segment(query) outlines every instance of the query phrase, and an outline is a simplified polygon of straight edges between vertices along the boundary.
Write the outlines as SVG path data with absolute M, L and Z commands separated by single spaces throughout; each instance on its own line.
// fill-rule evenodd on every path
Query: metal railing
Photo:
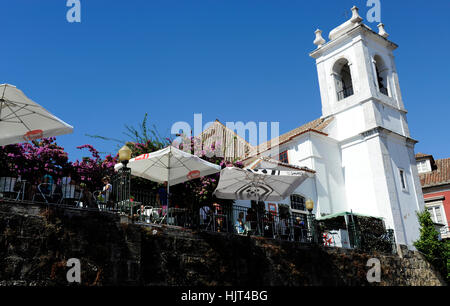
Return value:
M 239 206 L 235 205 L 221 208 L 212 206 L 206 209 L 200 208 L 195 211 L 183 208 L 167 207 L 160 207 L 156 200 L 156 192 L 129 188 L 129 173 L 122 174 L 112 180 L 112 191 L 110 195 L 110 201 L 101 200 L 99 196 L 103 187 L 101 186 L 89 189 L 73 182 L 69 184 L 56 184 L 42 183 L 38 185 L 34 185 L 24 180 L 0 178 L 0 198 L 16 201 L 29 201 L 65 207 L 81 208 L 112 213 L 118 213 L 129 216 L 132 220 L 144 224 L 164 224 L 198 230 L 256 236 L 274 239 L 307 243 L 323 244 L 321 233 L 317 229 L 317 223 L 311 215 L 293 213 L 281 215 L 276 213 L 265 211 L 258 211 L 254 208 Z M 351 223 L 348 227 L 351 247 L 365 249 L 364 241 L 380 241 L 380 251 L 386 251 L 391 243 L 395 249 L 393 230 L 388 231 L 381 237 L 373 237 L 368 234 L 361 234 Z M 449 238 L 449 228 L 447 227 L 440 232 L 448 236 L 442 238 Z
M 16 201 L 23 201 L 39 203 L 63 205 L 63 206 L 83 208 L 102 209 L 102 206 L 106 206 L 106 203 L 102 203 L 98 196 L 102 191 L 103 186 L 94 187 L 88 188 L 81 183 L 73 182 L 68 182 L 64 180 L 60 180 L 56 183 L 43 183 L 33 184 L 26 180 L 22 180 L 18 178 L 0 177 L 0 199 L 4 199 Z
M 11 177 L 0 177 L 0 198 L 4 198 L 18 200 L 20 199 L 23 200 L 25 196 L 25 193 L 26 181 L 21 181 L 17 178 Z
M 307 224 L 302 220 L 292 216 L 280 217 L 278 214 L 265 212 L 258 217 L 254 209 L 235 205 L 230 208 L 219 209 L 211 207 L 205 208 L 203 207 L 196 211 L 180 208 L 169 208 L 169 210 L 154 206 L 146 206 L 139 202 L 133 202 L 134 208 L 128 210 L 136 221 L 149 224 L 168 224 L 193 229 L 242 235 L 247 235 L 260 236 L 275 239 L 307 243 L 311 242 L 311 236 Z
M 338 100 L 341 100 L 350 96 L 354 94 L 353 88 L 351 85 L 350 87 L 344 88 L 340 91 L 337 92 Z

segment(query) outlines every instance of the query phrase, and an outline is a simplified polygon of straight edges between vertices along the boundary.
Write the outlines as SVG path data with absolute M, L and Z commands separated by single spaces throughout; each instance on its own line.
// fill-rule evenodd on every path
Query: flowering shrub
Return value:
M 209 205 L 215 202 L 225 204 L 225 202 L 229 204 L 230 201 L 225 201 L 213 198 L 213 193 L 217 186 L 221 174 L 217 173 L 208 176 L 178 184 L 170 187 L 172 203 L 179 206 L 205 205 Z M 182 136 L 182 141 L 179 143 L 173 143 L 174 146 L 189 153 L 194 154 L 205 160 L 214 164 L 219 165 L 223 168 L 228 166 L 243 167 L 242 163 L 238 161 L 231 162 L 224 159 L 220 154 L 222 149 L 220 143 L 215 143 L 208 147 L 204 146 L 198 137 L 186 137 Z M 127 142 L 127 146 L 132 150 L 132 158 L 142 154 L 154 152 L 168 146 L 172 142 L 168 137 L 163 140 L 158 140 L 148 139 L 144 142 Z M 133 189 L 150 190 L 155 191 L 160 187 L 157 183 L 144 179 L 136 177 L 132 177 L 131 185 Z
M 68 155 L 63 148 L 57 145 L 54 137 L 26 143 L 17 144 L 0 147 L 0 177 L 20 177 L 33 184 L 39 183 L 40 179 L 46 174 L 50 174 L 57 184 L 62 177 L 71 176 L 74 182 L 85 184 L 92 191 L 102 187 L 102 177 L 114 175 L 114 167 L 118 160 L 118 156 L 107 155 L 103 160 L 99 153 L 93 146 L 88 144 L 76 147 L 81 150 L 87 149 L 91 156 L 72 162 L 68 162 Z M 213 198 L 213 192 L 216 188 L 219 180 L 219 173 L 189 181 L 170 187 L 174 203 L 209 205 L 213 202 L 226 203 L 231 201 L 222 201 Z M 171 139 L 160 137 L 155 128 L 151 130 L 147 125 L 147 113 L 138 129 L 126 126 L 128 133 L 126 134 L 132 141 L 125 143 L 132 151 L 132 157 L 162 149 L 172 143 Z M 219 143 L 215 143 L 206 149 L 200 139 L 196 137 L 182 137 L 182 142 L 174 145 L 180 149 L 194 154 L 207 161 L 222 167 L 230 166 L 243 167 L 241 163 L 236 161 L 232 162 L 226 160 L 221 156 L 222 149 Z M 131 185 L 132 189 L 151 190 L 155 191 L 159 187 L 157 183 L 137 177 L 132 177 Z M 94 137 L 108 140 L 108 137 L 94 136 Z
M 90 145 L 84 145 L 77 148 L 82 149 L 87 148 L 93 157 L 86 157 L 81 161 L 69 162 L 67 153 L 64 148 L 57 145 L 55 137 L 51 137 L 29 143 L 14 144 L 0 147 L 0 177 L 20 177 L 26 180 L 31 184 L 38 184 L 41 178 L 46 174 L 50 174 L 57 183 L 60 178 L 67 176 L 71 176 L 76 182 L 83 182 L 90 187 L 98 187 L 102 185 L 101 178 L 106 175 L 112 175 L 114 172 L 114 166 L 116 162 L 116 158 L 109 155 L 102 160 L 97 150 Z
M 107 155 L 105 159 L 101 159 L 99 152 L 91 145 L 86 144 L 82 146 L 77 147 L 77 149 L 86 149 L 90 152 L 92 157 L 84 157 L 81 161 L 77 160 L 72 163 L 73 170 L 71 174 L 72 174 L 72 178 L 76 181 L 85 183 L 88 188 L 92 190 L 98 188 L 102 186 L 102 181 L 101 181 L 104 176 L 112 176 L 114 173 L 114 166 L 117 162 L 117 156 Z
M 0 152 L 0 164 L 1 168 L 0 176 L 7 176 L 20 177 L 32 183 L 37 183 L 45 174 L 49 174 L 56 178 L 62 177 L 65 173 L 69 172 L 72 167 L 68 160 L 68 156 L 64 149 L 56 144 L 55 137 L 43 139 L 39 141 L 33 141 L 30 143 L 14 144 L 1 147 Z
M 220 173 L 210 175 L 193 180 L 174 186 L 175 191 L 173 192 L 174 196 L 181 202 L 185 202 L 187 198 L 190 202 L 195 203 L 201 206 L 205 205 L 209 205 L 214 202 L 225 204 L 231 204 L 227 201 L 213 198 L 213 192 L 217 187 L 220 177 Z M 228 161 L 223 158 L 221 152 L 222 149 L 220 143 L 213 143 L 210 147 L 205 147 L 200 138 L 196 137 L 185 137 L 180 144 L 175 144 L 176 147 L 189 153 L 194 154 L 205 160 L 214 164 L 219 165 L 223 168 L 233 166 L 243 168 L 243 164 L 238 161 Z M 186 148 L 186 145 L 190 145 L 190 148 Z

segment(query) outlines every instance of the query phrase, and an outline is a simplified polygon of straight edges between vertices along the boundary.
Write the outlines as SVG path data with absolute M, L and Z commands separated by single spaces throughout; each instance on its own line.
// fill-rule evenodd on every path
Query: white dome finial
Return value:
M 318 29 L 315 31 L 316 37 L 313 43 L 318 46 L 319 49 L 323 44 L 325 44 L 326 41 L 325 40 L 322 36 L 322 31 L 319 29 Z
M 381 22 L 379 25 L 378 23 L 379 32 L 378 34 L 383 37 L 386 38 L 390 35 L 385 31 L 384 26 L 383 22 L 382 24 Z
M 351 8 L 352 12 L 352 16 L 350 20 L 351 22 L 356 23 L 360 23 L 363 19 L 359 16 L 358 9 L 359 11 L 358 7 L 354 6 Z

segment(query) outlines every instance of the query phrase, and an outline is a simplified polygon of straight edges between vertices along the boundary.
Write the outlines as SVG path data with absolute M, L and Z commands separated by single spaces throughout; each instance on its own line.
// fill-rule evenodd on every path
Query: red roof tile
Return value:
M 430 172 L 424 173 L 420 173 L 419 175 L 422 187 L 428 187 L 446 184 L 450 184 L 450 158 L 445 159 L 435 160 L 436 169 Z
M 275 138 L 259 145 L 255 147 L 253 147 L 254 149 L 248 158 L 256 157 L 259 154 L 270 149 L 272 147 L 283 144 L 304 133 L 309 132 L 314 132 L 322 134 L 326 136 L 329 135 L 322 131 L 335 119 L 332 117 L 326 119 L 320 118 L 307 123 Z
M 432 157 L 432 155 L 421 153 L 420 152 L 416 154 L 415 157 L 417 159 L 425 158 L 430 157 Z

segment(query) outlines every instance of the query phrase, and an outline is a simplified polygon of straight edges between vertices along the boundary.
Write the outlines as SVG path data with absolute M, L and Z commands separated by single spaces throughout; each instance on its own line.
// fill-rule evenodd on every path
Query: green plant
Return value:
M 449 243 L 444 241 L 439 240 L 439 234 L 436 230 L 430 214 L 426 209 L 425 211 L 417 213 L 417 214 L 421 228 L 420 231 L 420 239 L 414 242 L 414 246 L 423 254 L 427 261 L 431 263 L 442 275 L 448 283 L 449 279 Z

